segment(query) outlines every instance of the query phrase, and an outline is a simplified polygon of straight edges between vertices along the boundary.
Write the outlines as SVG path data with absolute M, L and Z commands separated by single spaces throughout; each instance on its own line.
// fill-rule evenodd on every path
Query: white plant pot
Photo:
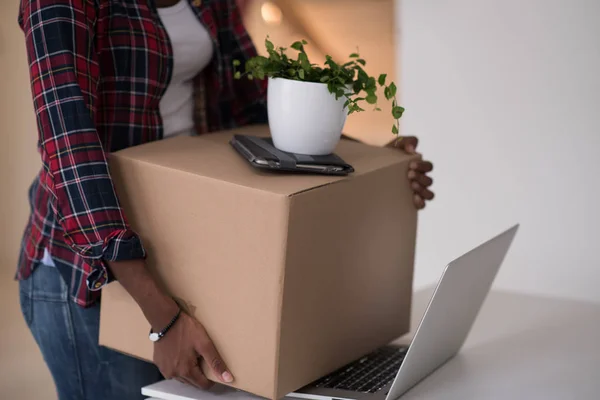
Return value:
M 268 109 L 269 126 L 275 147 L 286 152 L 309 155 L 325 155 L 333 153 L 340 140 L 347 115 L 347 109 L 343 107 L 347 98 L 341 97 L 336 100 L 335 95 L 329 92 L 326 84 L 298 81 L 279 78 L 269 78 L 267 103 Z

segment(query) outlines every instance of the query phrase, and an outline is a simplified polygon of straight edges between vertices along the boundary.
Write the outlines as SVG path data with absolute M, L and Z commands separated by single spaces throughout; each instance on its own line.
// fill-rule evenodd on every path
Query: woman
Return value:
M 60 399 L 139 399 L 141 387 L 166 377 L 173 377 L 200 387 L 206 387 L 210 384 L 198 366 L 199 358 L 205 359 L 224 383 L 234 380 L 201 324 L 185 313 L 180 313 L 178 305 L 159 288 L 144 266 L 145 251 L 135 233 L 131 231 L 114 191 L 106 160 L 108 153 L 174 135 L 203 134 L 249 124 L 266 123 L 266 82 L 233 80 L 231 68 L 233 58 L 245 61 L 257 53 L 244 27 L 235 0 L 22 0 L 19 21 L 25 36 L 43 167 L 30 189 L 31 216 L 26 228 L 17 275 L 23 314 L 53 376 Z M 98 346 L 99 292 L 110 279 L 118 279 L 139 305 L 155 333 L 154 366 Z M 427 189 L 432 180 L 424 174 L 432 169 L 431 162 L 413 162 L 408 180 L 415 190 L 415 204 L 420 207 L 434 195 Z M 417 140 L 409 137 L 400 144 L 399 149 L 414 152 Z

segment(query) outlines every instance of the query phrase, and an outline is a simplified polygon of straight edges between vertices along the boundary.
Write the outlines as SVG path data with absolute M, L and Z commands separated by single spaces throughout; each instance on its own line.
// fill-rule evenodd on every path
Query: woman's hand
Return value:
M 208 389 L 213 385 L 205 376 L 200 367 L 200 360 L 203 359 L 219 378 L 225 383 L 231 383 L 233 378 L 203 326 L 183 311 L 179 318 L 163 338 L 154 344 L 154 361 L 166 379 L 174 378 L 182 382 L 204 389 Z
M 408 179 L 414 194 L 413 200 L 415 205 L 418 209 L 423 209 L 426 205 L 426 201 L 431 201 L 434 197 L 434 193 L 429 189 L 433 183 L 433 179 L 426 174 L 433 170 L 433 165 L 430 161 L 420 160 L 411 162 L 409 166 Z M 418 145 L 418 139 L 415 137 L 403 137 L 401 140 L 392 142 L 388 147 L 392 147 L 410 154 L 417 154 L 416 149 Z
M 200 360 L 204 360 L 214 372 L 216 377 L 224 383 L 231 383 L 233 378 L 215 347 L 204 327 L 188 314 L 182 311 L 179 317 L 163 338 L 154 343 L 154 362 L 165 377 L 169 379 L 174 378 L 201 388 L 206 389 L 213 386 L 200 369 Z M 180 308 L 175 301 L 162 291 L 146 268 L 143 260 L 128 260 L 130 261 L 109 262 L 110 269 L 121 284 L 139 305 L 154 332 L 163 330 L 178 312 Z

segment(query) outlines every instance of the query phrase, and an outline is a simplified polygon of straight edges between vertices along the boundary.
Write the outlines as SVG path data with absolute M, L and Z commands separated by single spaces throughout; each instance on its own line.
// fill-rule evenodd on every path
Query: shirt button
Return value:
M 107 271 L 102 269 L 94 269 L 88 276 L 86 280 L 86 284 L 89 291 L 97 291 L 103 288 L 107 282 L 108 278 Z

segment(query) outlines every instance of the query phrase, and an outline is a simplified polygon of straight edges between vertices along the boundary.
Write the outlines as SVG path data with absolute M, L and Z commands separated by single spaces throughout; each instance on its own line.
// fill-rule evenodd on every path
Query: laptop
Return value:
M 456 355 L 467 337 L 519 227 L 518 224 L 479 246 L 447 265 L 409 346 L 385 346 L 345 366 L 300 390 L 289 394 L 288 397 L 319 400 L 393 400 L 397 399 Z
M 464 343 L 519 228 L 517 224 L 448 264 L 442 275 L 412 340 L 408 346 L 385 346 L 295 392 L 288 394 L 287 398 L 323 400 L 393 400 L 397 399 L 456 355 Z M 172 400 L 212 399 L 245 400 L 257 400 L 256 396 L 227 387 L 218 385 L 212 391 L 202 391 L 174 380 L 166 380 L 143 388 L 142 393 L 155 399 Z

